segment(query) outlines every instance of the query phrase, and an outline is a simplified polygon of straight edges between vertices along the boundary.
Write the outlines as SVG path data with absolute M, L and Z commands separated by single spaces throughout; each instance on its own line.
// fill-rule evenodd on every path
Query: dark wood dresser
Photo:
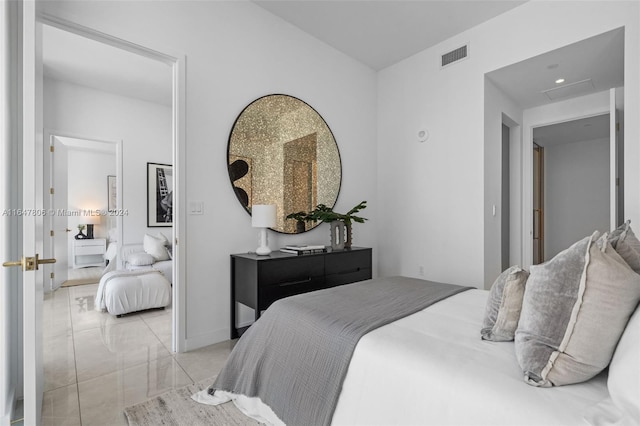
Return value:
M 296 255 L 275 251 L 267 256 L 259 256 L 254 253 L 236 254 L 231 255 L 231 338 L 237 338 L 246 328 L 237 329 L 236 324 L 236 303 L 241 303 L 255 310 L 255 319 L 276 300 L 298 294 L 366 280 L 372 278 L 372 248 L 353 247 L 349 249 L 318 254 Z

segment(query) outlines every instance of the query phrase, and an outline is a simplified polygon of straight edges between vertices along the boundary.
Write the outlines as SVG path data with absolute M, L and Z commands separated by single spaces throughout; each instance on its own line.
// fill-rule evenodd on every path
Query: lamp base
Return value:
M 92 224 L 87 224 L 87 234 L 86 238 L 89 239 L 94 239 L 94 225 Z
M 268 255 L 272 252 L 268 245 L 267 229 L 265 228 L 261 228 L 260 231 L 259 243 L 259 247 L 256 250 L 256 254 L 259 255 Z
M 259 255 L 268 255 L 273 251 L 268 247 L 258 247 L 256 250 L 256 254 Z

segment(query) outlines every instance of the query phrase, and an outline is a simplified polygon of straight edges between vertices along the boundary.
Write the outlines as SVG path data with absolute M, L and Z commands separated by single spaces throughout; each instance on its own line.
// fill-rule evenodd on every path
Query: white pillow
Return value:
M 150 254 L 143 252 L 138 252 L 128 255 L 127 261 L 130 265 L 137 266 L 143 266 L 152 265 L 155 261 L 154 257 Z
M 152 256 L 155 260 L 159 261 L 164 260 L 168 260 L 169 256 L 166 249 L 164 245 L 164 241 L 162 240 L 147 234 L 145 234 L 143 242 L 144 251 Z
M 614 403 L 625 415 L 629 420 L 636 419 L 640 419 L 640 311 L 637 307 L 635 312 L 631 317 L 624 331 L 616 348 L 609 367 L 608 388 L 611 397 Z
M 170 243 L 168 239 L 163 233 L 159 232 L 158 233 L 155 238 L 161 241 L 162 241 L 163 245 L 168 246 L 170 246 Z

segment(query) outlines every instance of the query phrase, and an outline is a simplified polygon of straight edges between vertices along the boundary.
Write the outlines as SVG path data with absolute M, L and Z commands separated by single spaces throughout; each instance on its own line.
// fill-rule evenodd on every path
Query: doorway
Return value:
M 122 176 L 122 141 L 103 141 L 96 138 L 75 137 L 57 132 L 45 131 L 45 141 L 49 142 L 48 169 L 45 173 L 45 187 L 54 188 L 50 193 L 47 208 L 55 214 L 47 216 L 48 221 L 50 240 L 47 257 L 57 258 L 57 262 L 52 267 L 53 273 L 46 277 L 50 282 L 45 287 L 45 291 L 53 291 L 62 286 L 97 283 L 109 258 L 117 263 L 117 241 L 122 241 L 122 217 L 112 214 L 116 206 L 122 206 L 122 190 L 118 176 Z M 79 237 L 92 237 L 96 254 L 76 256 L 74 250 Z
M 533 201 L 533 264 L 538 264 L 550 259 L 574 243 L 597 230 L 604 232 L 609 231 L 611 222 L 610 203 L 611 198 L 610 189 L 610 115 L 606 113 L 533 128 Z

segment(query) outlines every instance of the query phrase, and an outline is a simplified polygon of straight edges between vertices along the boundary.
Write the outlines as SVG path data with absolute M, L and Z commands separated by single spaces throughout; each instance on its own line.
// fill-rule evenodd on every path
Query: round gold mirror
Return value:
M 293 219 L 286 219 L 287 215 L 299 212 L 310 212 L 320 203 L 333 208 L 337 199 L 341 183 L 341 161 L 335 138 L 323 118 L 309 105 L 297 98 L 286 95 L 269 95 L 255 100 L 244 109 L 236 120 L 230 134 L 227 157 L 230 180 L 239 201 L 250 214 L 252 205 L 273 204 L 277 206 L 277 222 L 273 230 L 285 233 L 305 232 L 320 224 L 312 222 L 298 223 Z

